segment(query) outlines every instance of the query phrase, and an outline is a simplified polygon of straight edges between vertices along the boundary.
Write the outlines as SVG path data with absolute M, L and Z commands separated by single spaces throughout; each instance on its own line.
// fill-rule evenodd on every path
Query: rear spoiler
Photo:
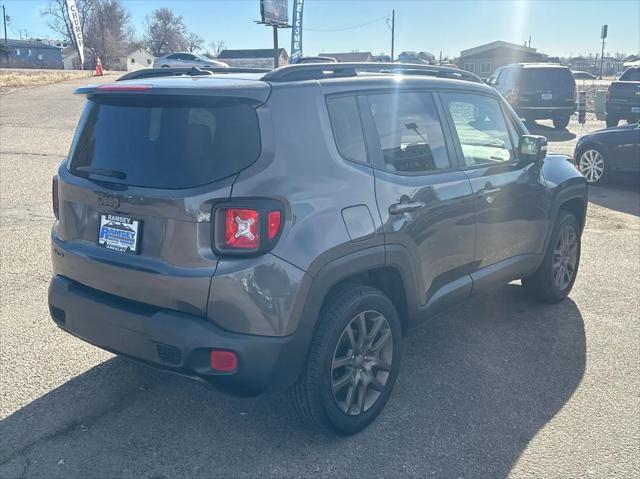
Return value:
M 190 96 L 237 99 L 248 102 L 255 106 L 265 103 L 269 96 L 271 87 L 268 83 L 254 80 L 244 80 L 236 78 L 227 78 L 223 76 L 210 81 L 201 82 L 199 78 L 168 78 L 162 81 L 158 81 L 154 78 L 142 79 L 138 82 L 134 80 L 123 82 L 116 82 L 99 85 L 89 85 L 77 88 L 74 93 L 94 97 L 111 95 L 126 96 L 134 96 L 138 97 L 164 95 L 189 97 Z

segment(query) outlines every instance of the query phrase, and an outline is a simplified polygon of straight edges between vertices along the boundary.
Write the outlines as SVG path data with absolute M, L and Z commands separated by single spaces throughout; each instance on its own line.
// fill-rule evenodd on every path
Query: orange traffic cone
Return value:
M 98 56 L 97 59 L 95 71 L 94 76 L 103 76 L 103 71 L 100 58 Z

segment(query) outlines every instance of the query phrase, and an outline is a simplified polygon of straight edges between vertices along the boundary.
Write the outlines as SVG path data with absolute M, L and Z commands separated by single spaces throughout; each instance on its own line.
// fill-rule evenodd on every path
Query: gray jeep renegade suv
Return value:
M 546 155 L 546 139 L 530 135 L 512 109 L 495 90 L 479 82 L 474 75 L 446 68 L 375 64 L 334 64 L 290 66 L 264 72 L 144 71 L 137 78 L 77 90 L 88 98 L 69 153 L 53 180 L 53 206 L 56 219 L 52 232 L 53 277 L 49 289 L 50 313 L 60 328 L 92 344 L 152 366 L 201 380 L 233 393 L 247 395 L 289 387 L 293 404 L 303 418 L 323 429 L 342 434 L 354 433 L 372 422 L 387 402 L 399 371 L 403 336 L 439 311 L 472 295 L 520 278 L 525 292 L 545 302 L 558 302 L 569 294 L 577 273 L 587 200 L 586 181 L 564 156 Z

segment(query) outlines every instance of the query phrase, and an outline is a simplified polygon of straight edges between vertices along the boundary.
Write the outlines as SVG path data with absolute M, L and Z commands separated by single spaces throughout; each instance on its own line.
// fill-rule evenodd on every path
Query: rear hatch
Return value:
M 526 67 L 522 69 L 520 80 L 520 93 L 519 98 L 521 107 L 570 107 L 575 106 L 576 85 L 573 77 L 569 69 L 564 67 Z
M 211 210 L 213 203 L 230 198 L 232 184 L 239 172 L 257 160 L 261 149 L 260 129 L 255 108 L 268 98 L 269 86 L 264 82 L 209 78 L 203 79 L 180 78 L 156 80 L 144 85 L 121 83 L 111 86 L 81 89 L 88 97 L 67 161 L 60 166 L 57 179 L 58 217 L 53 233 L 55 272 L 94 289 L 151 305 L 205 316 L 211 278 L 219 260 L 212 250 Z

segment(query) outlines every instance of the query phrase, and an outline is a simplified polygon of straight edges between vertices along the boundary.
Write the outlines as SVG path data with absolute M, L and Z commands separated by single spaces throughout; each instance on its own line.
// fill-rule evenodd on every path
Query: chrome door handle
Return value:
M 402 214 L 415 211 L 425 206 L 423 202 L 417 201 L 411 202 L 405 202 L 393 204 L 389 208 L 389 213 L 392 215 Z
M 487 188 L 483 189 L 478 192 L 478 195 L 483 196 L 488 196 L 493 195 L 501 191 L 501 187 L 496 187 L 492 188 Z

